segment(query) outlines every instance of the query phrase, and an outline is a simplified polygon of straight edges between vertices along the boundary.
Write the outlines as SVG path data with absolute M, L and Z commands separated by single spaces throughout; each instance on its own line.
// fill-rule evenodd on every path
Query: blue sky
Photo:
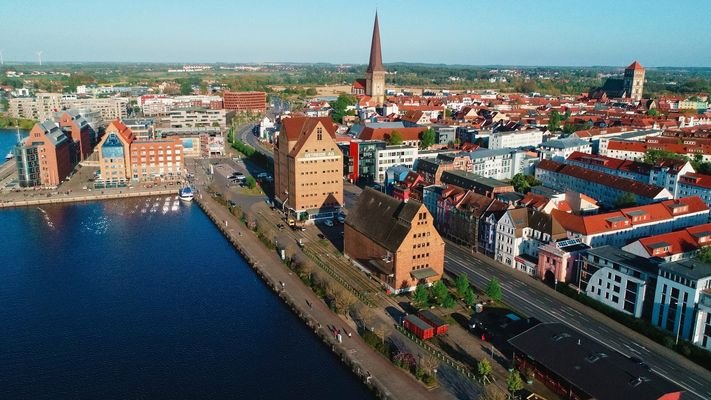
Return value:
M 479 65 L 626 65 L 636 58 L 645 66 L 711 66 L 711 0 L 662 1 L 658 0 L 460 0 L 362 0 L 356 1 L 328 0 L 123 0 L 0 0 L 0 47 L 6 60 L 35 61 L 37 50 L 43 50 L 44 61 L 201 62 L 296 62 L 367 63 L 374 11 L 379 11 L 384 62 L 412 62 Z

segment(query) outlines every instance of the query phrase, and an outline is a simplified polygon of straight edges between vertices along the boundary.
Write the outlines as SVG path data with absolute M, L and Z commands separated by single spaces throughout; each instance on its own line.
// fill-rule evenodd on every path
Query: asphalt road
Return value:
M 492 276 L 497 277 L 501 283 L 504 301 L 515 309 L 530 317 L 534 317 L 544 322 L 561 322 L 594 340 L 627 356 L 638 356 L 657 373 L 677 384 L 695 396 L 688 396 L 684 398 L 711 399 L 711 374 L 688 361 L 684 366 L 652 348 L 657 346 L 648 339 L 639 340 L 612 326 L 606 325 L 586 314 L 552 297 L 551 288 L 541 288 L 540 282 L 521 273 L 520 279 L 511 275 L 517 271 L 503 271 L 501 266 L 496 265 L 495 261 L 479 254 L 473 254 L 451 243 L 447 243 L 445 262 L 445 269 L 456 274 L 465 273 L 473 284 L 480 288 L 485 288 Z

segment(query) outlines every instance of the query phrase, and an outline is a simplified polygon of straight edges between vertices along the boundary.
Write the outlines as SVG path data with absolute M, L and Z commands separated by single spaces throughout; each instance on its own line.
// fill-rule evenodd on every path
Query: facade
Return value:
M 338 144 L 343 154 L 344 168 L 344 175 L 350 182 L 360 184 L 370 184 L 377 181 L 379 173 L 376 161 L 378 151 L 386 149 L 386 142 L 378 140 L 355 140 Z
M 298 220 L 311 221 L 336 217 L 343 203 L 343 156 L 335 141 L 335 128 L 330 118 L 291 117 L 282 121 L 282 128 L 274 148 L 275 199 L 289 215 Z
M 492 133 L 489 138 L 489 149 L 515 148 L 524 147 L 538 147 L 543 141 L 543 132 L 536 129 L 529 129 L 531 130 L 498 132 Z
M 699 307 L 702 299 L 708 299 L 708 294 L 711 290 L 711 264 L 704 263 L 699 260 L 684 260 L 660 264 L 654 301 L 654 306 L 651 320 L 652 324 L 673 334 L 684 340 L 688 340 L 697 345 L 711 350 L 711 324 L 708 315 L 709 303 Z
M 73 166 L 89 157 L 92 151 L 92 140 L 96 138 L 96 133 L 86 119 L 82 117 L 80 113 L 76 110 L 68 110 L 60 113 L 56 119 L 60 127 L 72 141 L 71 152 L 71 160 Z
M 49 120 L 42 123 L 37 123 L 30 132 L 28 137 L 22 139 L 13 150 L 16 162 L 16 167 L 18 174 L 18 182 L 21 187 L 56 187 L 69 176 L 74 166 L 72 162 L 72 139 L 53 121 Z
M 687 173 L 684 175 L 680 176 L 677 184 L 678 190 L 679 197 L 695 195 L 703 199 L 706 204 L 711 206 L 711 176 L 697 173 Z
M 537 268 L 537 275 L 539 279 L 557 284 L 557 282 L 566 282 L 577 274 L 582 255 L 590 247 L 576 239 L 568 239 L 549 243 L 539 247 L 538 263 Z
M 116 119 L 126 119 L 128 116 L 128 109 L 129 99 L 124 97 L 113 97 L 111 98 L 101 98 L 79 99 L 63 100 L 62 103 L 63 108 L 87 109 L 88 110 L 98 111 L 102 119 L 108 121 Z
M 533 167 L 538 158 L 530 156 L 525 152 L 516 149 L 506 148 L 493 150 L 491 149 L 482 149 L 471 152 L 465 153 L 471 160 L 471 165 L 468 171 L 485 177 L 502 180 L 512 179 L 514 175 L 521 173 L 529 175 L 533 173 Z
M 588 250 L 586 255 L 582 260 L 578 277 L 577 286 L 590 297 L 614 309 L 638 318 L 649 318 L 652 307 L 652 301 L 658 270 L 658 262 L 635 255 L 611 246 L 603 246 Z
M 674 198 L 667 189 L 659 186 L 647 184 L 613 175 L 572 165 L 560 163 L 552 160 L 542 160 L 536 167 L 535 177 L 546 186 L 560 191 L 571 190 L 587 195 L 597 200 L 603 205 L 611 208 L 617 206 L 627 194 L 631 194 L 635 203 L 641 205 L 648 204 L 662 200 Z
M 115 120 L 108 125 L 105 132 L 97 146 L 99 150 L 99 166 L 100 164 L 98 183 L 108 186 L 118 186 L 127 184 L 132 174 L 130 151 L 131 142 L 135 139 L 131 130 L 124 125 L 120 120 Z
M 433 218 L 422 203 L 412 200 L 404 202 L 367 187 L 360 195 L 356 205 L 347 216 L 344 233 L 344 254 L 358 264 L 372 272 L 382 283 L 389 293 L 396 293 L 412 291 L 420 284 L 428 285 L 442 278 L 444 267 L 444 256 L 445 244 L 435 228 Z
M 180 181 L 182 177 L 184 161 L 182 141 L 176 137 L 170 137 L 165 139 L 143 140 L 141 141 L 137 140 L 132 142 L 130 146 L 131 156 L 131 180 L 136 181 L 148 182 L 150 181 L 171 182 Z
M 385 69 L 382 62 L 381 46 L 379 29 L 378 16 L 376 12 L 371 45 L 369 64 L 366 71 L 365 83 L 365 94 L 371 98 L 376 105 L 383 105 L 385 98 Z
M 591 142 L 573 136 L 568 138 L 562 139 L 549 140 L 544 142 L 539 146 L 540 158 L 558 161 L 566 160 L 570 155 L 577 152 L 592 154 L 592 146 Z
M 217 127 L 225 129 L 229 120 L 234 113 L 221 109 L 191 108 L 185 109 L 175 110 L 168 112 L 166 118 L 168 123 L 171 128 L 195 127 Z
M 575 215 L 559 210 L 552 210 L 551 213 L 567 232 L 570 239 L 579 239 L 584 243 L 592 247 L 608 245 L 619 247 L 623 246 L 636 239 L 668 232 L 707 223 L 709 219 L 709 207 L 699 198 L 694 196 L 673 200 L 669 200 L 647 205 L 621 209 L 617 211 L 593 215 Z
M 538 269 L 539 247 L 560 240 L 566 239 L 566 232 L 550 215 L 527 208 L 519 208 L 506 211 L 497 223 L 496 232 L 496 244 L 495 259 L 499 262 L 533 276 L 538 276 Z
M 700 194 L 698 193 L 681 193 L 680 184 L 683 175 L 695 172 L 690 162 L 676 159 L 659 159 L 655 165 L 648 164 L 638 161 L 633 161 L 579 152 L 574 152 L 568 156 L 564 163 L 621 177 L 634 180 L 638 182 L 664 187 L 676 198 Z M 711 197 L 709 197 L 706 201 L 711 203 Z
M 223 109 L 239 112 L 258 113 L 266 113 L 266 93 L 253 91 L 251 92 L 237 92 L 225 91 L 223 94 Z
M 671 262 L 686 259 L 694 258 L 698 253 L 700 249 L 711 244 L 711 224 L 702 224 L 671 232 L 647 237 L 639 239 L 623 247 L 622 250 L 644 258 L 657 258 L 662 259 L 667 262 Z
M 376 175 L 374 181 L 378 183 L 385 183 L 385 172 L 391 167 L 398 165 L 403 165 L 409 168 L 412 168 L 418 155 L 418 148 L 416 147 L 401 145 L 397 145 L 395 146 L 387 146 L 383 149 L 376 150 L 375 157 L 375 167 Z
M 464 245 L 478 252 L 484 235 L 484 220 L 493 213 L 505 211 L 508 207 L 505 203 L 474 192 L 470 190 L 465 190 L 454 186 L 450 186 L 442 191 L 435 204 L 436 206 L 435 221 L 438 233 L 460 245 Z
M 646 141 L 639 141 L 619 139 L 609 139 L 603 149 L 602 144 L 600 154 L 611 157 L 622 159 L 640 161 L 644 159 L 645 153 L 649 150 L 662 150 L 677 154 L 684 155 L 692 159 L 699 155 L 702 161 L 707 162 L 711 161 L 711 144 L 692 139 L 684 139 L 682 143 L 678 143 L 678 138 L 668 138 L 664 139 L 656 138 L 651 138 Z
M 623 77 L 623 85 L 626 96 L 636 101 L 642 100 L 643 92 L 643 88 L 645 76 L 645 70 L 639 62 L 635 61 L 625 69 Z

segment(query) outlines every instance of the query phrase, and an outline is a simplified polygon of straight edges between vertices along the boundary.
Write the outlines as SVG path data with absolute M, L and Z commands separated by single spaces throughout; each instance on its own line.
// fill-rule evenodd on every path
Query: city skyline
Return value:
M 310 0 L 306 5 L 280 1 L 244 5 L 218 0 L 208 0 L 201 10 L 195 10 L 192 2 L 155 0 L 141 4 L 140 10 L 130 7 L 118 9 L 111 4 L 94 4 L 87 0 L 75 0 L 70 6 L 42 0 L 31 3 L 11 0 L 5 6 L 7 15 L 33 17 L 32 29 L 27 28 L 26 17 L 4 20 L 0 46 L 5 62 L 37 62 L 37 52 L 42 52 L 42 62 L 265 63 L 303 63 L 366 64 L 374 11 L 379 12 L 384 63 L 398 62 L 459 65 L 574 66 L 623 66 L 635 59 L 649 67 L 711 67 L 711 44 L 704 33 L 704 16 L 711 14 L 711 4 L 703 1 L 688 1 L 670 8 L 660 1 L 618 3 L 611 0 L 599 0 L 593 8 L 583 2 L 550 1 L 545 3 L 504 1 L 488 6 L 484 1 L 431 3 L 423 1 L 364 2 L 356 9 L 348 10 L 323 0 Z M 87 15 L 91 18 L 70 24 L 64 15 Z M 6 40 L 19 35 L 23 40 Z

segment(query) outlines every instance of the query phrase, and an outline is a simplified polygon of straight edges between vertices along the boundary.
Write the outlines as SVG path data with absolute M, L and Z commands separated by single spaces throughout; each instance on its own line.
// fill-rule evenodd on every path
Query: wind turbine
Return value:
M 3 50 L 0 50 L 0 65 L 4 65 Z
M 42 52 L 41 50 L 37 52 L 38 59 L 39 63 L 39 66 L 42 66 Z

